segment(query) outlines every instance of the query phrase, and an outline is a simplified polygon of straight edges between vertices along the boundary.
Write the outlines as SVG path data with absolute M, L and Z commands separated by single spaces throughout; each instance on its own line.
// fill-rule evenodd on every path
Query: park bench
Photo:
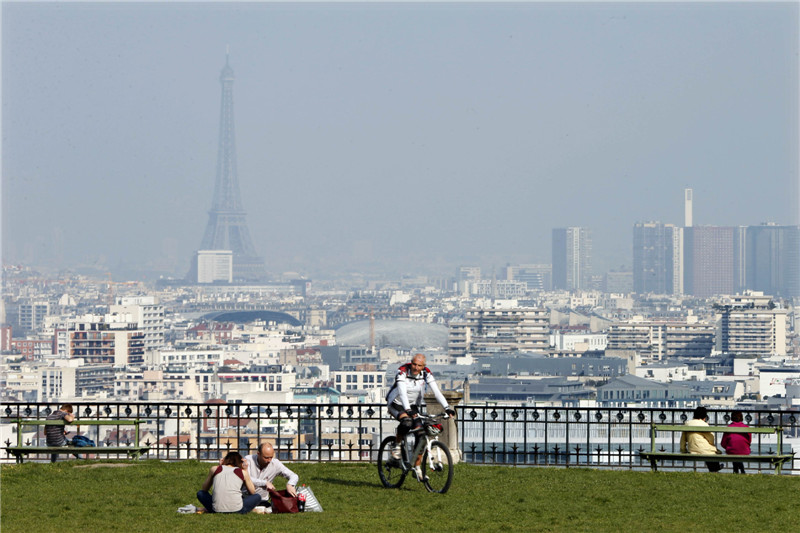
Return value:
M 10 422 L 17 425 L 17 445 L 3 448 L 15 457 L 17 463 L 22 463 L 25 455 L 32 454 L 47 454 L 114 455 L 125 454 L 130 458 L 137 459 L 149 451 L 149 446 L 140 446 L 139 441 L 139 424 L 143 421 L 136 419 L 80 420 L 76 419 L 69 423 L 62 420 L 28 419 L 15 419 Z M 135 426 L 135 440 L 130 446 L 95 446 L 91 447 L 61 446 L 41 446 L 29 444 L 23 445 L 23 426 L 47 426 L 50 425 L 98 426 L 98 438 L 100 426 Z M 95 442 L 101 444 L 99 437 Z
M 778 426 L 770 427 L 742 427 L 666 425 L 651 424 L 651 444 L 650 451 L 641 451 L 639 455 L 642 459 L 650 461 L 652 471 L 657 471 L 658 462 L 664 460 L 704 462 L 712 461 L 719 462 L 749 462 L 770 463 L 774 468 L 776 474 L 780 474 L 783 464 L 793 459 L 794 453 L 782 453 L 782 427 Z M 768 454 L 734 455 L 722 454 L 709 455 L 705 454 L 697 454 L 663 451 L 656 451 L 656 437 L 658 432 L 697 432 L 730 433 L 777 434 L 776 454 Z

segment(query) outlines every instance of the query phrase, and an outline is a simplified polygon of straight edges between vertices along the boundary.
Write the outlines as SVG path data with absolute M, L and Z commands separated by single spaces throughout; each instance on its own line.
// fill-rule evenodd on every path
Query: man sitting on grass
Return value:
M 296 486 L 299 479 L 298 475 L 285 466 L 280 460 L 275 458 L 275 451 L 272 444 L 265 442 L 259 444 L 257 453 L 247 456 L 244 461 L 244 467 L 248 472 L 256 489 L 262 500 L 260 505 L 269 507 L 269 490 L 276 490 L 272 482 L 276 477 L 280 476 L 287 479 L 286 491 L 292 496 L 296 496 Z

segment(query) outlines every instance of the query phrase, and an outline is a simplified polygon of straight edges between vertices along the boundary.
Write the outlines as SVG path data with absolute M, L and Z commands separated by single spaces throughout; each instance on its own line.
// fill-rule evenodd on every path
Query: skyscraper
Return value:
M 592 269 L 591 264 L 591 237 L 590 232 L 587 228 L 577 227 L 553 228 L 552 233 L 552 279 L 553 289 L 584 290 L 591 288 Z
M 673 233 L 676 228 L 671 225 L 666 225 L 659 222 L 635 223 L 633 231 L 633 291 L 640 294 L 650 293 L 661 294 L 670 294 L 674 292 L 673 278 L 674 274 L 673 262 L 675 254 L 673 249 L 674 245 Z
M 750 226 L 746 228 L 746 250 L 744 254 L 746 289 L 761 291 L 767 295 L 777 296 L 785 298 L 800 297 L 800 226 L 780 226 L 771 223 L 758 226 Z
M 233 98 L 233 90 L 234 74 L 226 55 L 226 63 L 221 72 L 220 81 L 222 88 L 219 138 L 218 157 L 214 195 L 207 225 L 200 250 L 230 250 L 233 254 L 233 281 L 251 282 L 263 280 L 265 276 L 264 259 L 258 256 L 251 240 L 246 221 L 246 215 L 241 202 L 236 162 Z M 193 272 L 196 280 L 197 267 L 195 258 L 193 262 Z
M 684 286 L 686 294 L 704 298 L 716 295 L 729 295 L 735 293 L 735 256 L 734 245 L 736 228 L 715 226 L 694 226 L 684 228 Z
M 684 192 L 684 227 L 693 227 L 693 189 L 687 188 Z
M 684 227 L 673 227 L 672 232 L 672 265 L 673 269 L 672 280 L 672 294 L 679 295 L 684 294 Z

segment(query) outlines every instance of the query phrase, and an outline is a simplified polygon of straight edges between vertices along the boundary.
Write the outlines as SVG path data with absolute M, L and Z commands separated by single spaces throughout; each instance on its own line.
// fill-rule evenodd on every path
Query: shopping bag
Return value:
M 323 508 L 314 494 L 310 487 L 306 485 L 303 485 L 295 490 L 298 494 L 303 494 L 306 499 L 304 512 L 322 512 Z

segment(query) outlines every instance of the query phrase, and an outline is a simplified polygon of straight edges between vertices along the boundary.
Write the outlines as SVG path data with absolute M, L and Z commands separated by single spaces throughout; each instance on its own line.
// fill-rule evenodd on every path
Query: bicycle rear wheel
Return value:
M 387 488 L 397 488 L 401 486 L 405 479 L 407 472 L 402 466 L 402 460 L 398 461 L 392 458 L 391 452 L 396 440 L 394 436 L 388 436 L 380 444 L 377 461 L 378 472 L 382 484 Z
M 432 441 L 431 446 L 430 458 L 426 450 L 422 460 L 422 470 L 425 477 L 424 485 L 429 492 L 446 493 L 450 486 L 453 478 L 453 463 L 450 451 L 444 443 L 437 441 Z

